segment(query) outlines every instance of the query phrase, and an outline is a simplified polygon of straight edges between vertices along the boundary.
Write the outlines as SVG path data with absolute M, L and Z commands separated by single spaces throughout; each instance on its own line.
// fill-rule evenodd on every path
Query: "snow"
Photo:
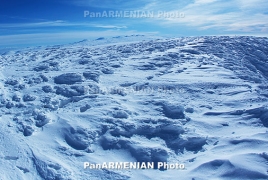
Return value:
M 195 37 L 166 39 L 136 36 L 101 38 L 91 41 L 87 40 L 67 45 L 23 49 L 19 51 L 13 50 L 0 55 L 0 162 L 1 179 L 173 179 L 247 179 L 268 179 L 267 131 L 268 117 L 267 95 L 268 39 L 257 37 Z M 145 170 L 84 169 L 83 163 L 124 162 L 163 162 L 185 164 L 185 170 L 160 169 Z

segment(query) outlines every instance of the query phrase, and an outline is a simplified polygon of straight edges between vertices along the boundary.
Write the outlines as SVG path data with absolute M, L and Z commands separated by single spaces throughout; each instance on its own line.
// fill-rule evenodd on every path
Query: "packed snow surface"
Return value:
M 190 179 L 194 180 L 219 179 L 268 179 L 268 68 L 268 39 L 255 37 L 196 37 L 167 39 L 163 38 L 153 39 L 138 36 L 101 38 L 94 41 L 83 41 L 67 45 L 46 47 L 31 48 L 3 53 L 0 58 L 0 180 L 16 179 L 33 180 L 44 179 L 49 180 L 60 179 L 64 180 L 135 179 L 145 180 L 150 179 Z M 84 162 L 96 163 L 113 162 L 160 162 L 185 164 L 185 169 L 84 169 Z

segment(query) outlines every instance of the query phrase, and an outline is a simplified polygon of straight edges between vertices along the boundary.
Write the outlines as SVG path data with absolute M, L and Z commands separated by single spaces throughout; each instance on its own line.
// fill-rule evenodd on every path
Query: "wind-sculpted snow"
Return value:
M 54 82 L 57 84 L 74 84 L 78 82 L 82 82 L 82 76 L 78 74 L 74 73 L 65 73 L 67 74 L 63 74 L 54 78 Z
M 43 47 L 8 52 L 0 56 L 0 141 L 1 145 L 0 160 L 0 179 L 167 179 L 268 179 L 268 158 L 267 152 L 268 142 L 268 39 L 255 37 L 198 37 L 163 39 L 155 39 L 136 36 L 125 37 L 103 38 L 92 41 L 83 41 L 63 46 Z M 84 169 L 83 162 L 97 163 L 110 162 L 155 162 L 154 170 L 140 169 Z M 185 164 L 184 170 L 164 168 L 157 169 L 156 164 L 160 162 Z

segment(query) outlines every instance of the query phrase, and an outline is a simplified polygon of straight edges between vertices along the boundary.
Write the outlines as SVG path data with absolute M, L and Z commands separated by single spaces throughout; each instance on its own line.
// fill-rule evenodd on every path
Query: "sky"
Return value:
M 120 36 L 124 35 L 139 34 L 174 37 L 191 36 L 220 35 L 247 35 L 268 37 L 268 0 L 262 0 L 171 0 L 167 1 L 159 0 L 137 0 L 133 1 L 119 0 L 15 0 L 1 0 L 0 13 L 0 48 L 26 47 L 28 46 L 51 45 L 69 43 L 79 41 L 85 39 L 93 39 L 99 37 Z

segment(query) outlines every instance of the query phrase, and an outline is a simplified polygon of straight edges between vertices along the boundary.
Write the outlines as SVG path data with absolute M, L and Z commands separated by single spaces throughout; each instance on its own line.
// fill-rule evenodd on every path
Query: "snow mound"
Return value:
M 65 73 L 67 74 L 63 74 L 58 76 L 54 78 L 54 82 L 57 84 L 74 84 L 78 82 L 82 82 L 82 76 L 78 74 L 74 73 Z

